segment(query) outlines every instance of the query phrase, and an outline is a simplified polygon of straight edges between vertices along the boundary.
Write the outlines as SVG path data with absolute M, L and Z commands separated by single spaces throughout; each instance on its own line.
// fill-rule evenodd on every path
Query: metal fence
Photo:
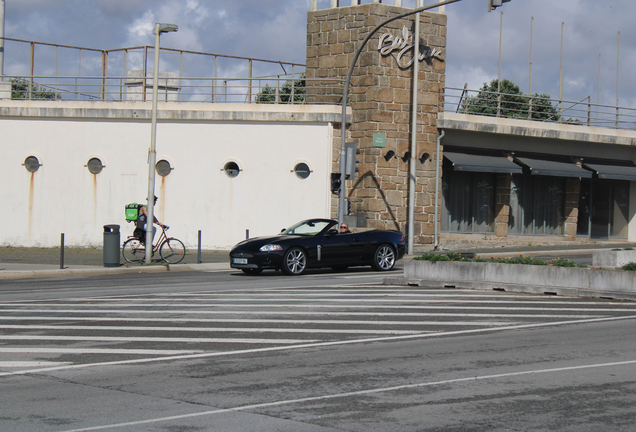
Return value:
M 276 76 L 272 77 L 242 78 L 179 77 L 177 73 L 161 73 L 158 80 L 158 101 L 173 102 L 301 104 L 340 104 L 345 82 L 341 79 L 307 79 L 302 75 L 292 78 Z M 581 101 L 558 100 L 534 96 L 501 93 L 446 87 L 444 91 L 444 111 L 486 116 L 629 130 L 636 130 L 636 109 L 591 103 L 589 97 Z M 12 81 L 11 99 L 42 100 L 108 101 L 116 102 L 125 101 L 152 101 L 153 78 L 139 74 L 123 76 L 4 76 L 5 80 Z
M 14 97 L 29 99 L 101 100 L 147 100 L 146 86 L 152 87 L 152 66 L 154 59 L 154 46 L 140 46 L 106 50 L 23 40 L 3 37 L 6 67 L 4 80 L 10 79 L 17 80 L 20 85 L 14 87 Z M 168 73 L 161 72 L 165 100 L 212 102 L 253 102 L 260 91 L 267 90 L 270 99 L 282 101 L 286 100 L 285 91 L 295 93 L 290 100 L 296 103 L 301 100 L 296 92 L 295 81 L 301 79 L 305 69 L 305 64 L 167 48 L 161 47 L 160 70 Z
M 344 80 L 336 79 L 306 79 L 302 76 L 294 78 L 265 77 L 255 78 L 223 78 L 183 77 L 168 75 L 161 73 L 158 80 L 158 101 L 173 102 L 232 103 L 310 104 L 337 103 L 342 97 Z M 40 100 L 109 101 L 113 102 L 130 101 L 137 102 L 152 101 L 153 78 L 140 76 L 119 76 L 99 77 L 80 76 L 4 76 L 12 83 L 11 99 Z M 325 99 L 324 95 L 329 95 L 330 99 Z M 317 94 L 324 96 L 318 99 Z
M 636 109 L 632 108 L 598 104 L 593 104 L 590 97 L 577 101 L 560 100 L 527 95 L 502 93 L 446 87 L 444 111 L 504 118 L 512 118 L 536 121 L 630 130 L 636 130 Z

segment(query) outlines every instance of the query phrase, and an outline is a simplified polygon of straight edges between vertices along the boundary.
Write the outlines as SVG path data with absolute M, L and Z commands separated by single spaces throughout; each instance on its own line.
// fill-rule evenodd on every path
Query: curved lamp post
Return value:
M 339 224 L 343 223 L 344 215 L 346 210 L 345 199 L 346 188 L 345 181 L 345 164 L 346 152 L 345 148 L 346 134 L 346 108 L 348 99 L 349 87 L 354 67 L 363 49 L 374 34 L 385 25 L 393 21 L 434 8 L 461 1 L 462 0 L 447 0 L 431 5 L 417 8 L 409 12 L 403 13 L 389 19 L 376 26 L 371 32 L 369 32 L 356 52 L 349 68 L 347 77 L 345 82 L 342 103 L 341 126 L 341 145 L 340 156 L 341 190 L 339 195 L 338 218 Z M 408 253 L 412 253 L 413 237 L 413 221 L 409 219 L 408 234 L 408 240 L 409 248 Z M 414 156 L 412 153 L 411 158 L 411 164 L 413 164 Z M 414 194 L 412 186 L 409 193 Z M 413 104 L 417 105 L 417 100 L 414 100 Z M 415 59 L 419 53 L 414 53 Z M 415 129 L 410 132 L 415 135 Z M 414 178 L 409 181 L 414 182 Z M 417 37 L 419 41 L 419 33 Z
M 178 26 L 174 24 L 156 23 L 153 32 L 155 35 L 154 60 L 152 103 L 151 132 L 151 141 L 148 160 L 149 168 L 148 196 L 146 232 L 145 263 L 151 264 L 154 218 L 155 173 L 156 157 L 156 133 L 157 111 L 158 85 L 159 54 L 160 46 L 160 35 L 163 33 L 178 31 Z

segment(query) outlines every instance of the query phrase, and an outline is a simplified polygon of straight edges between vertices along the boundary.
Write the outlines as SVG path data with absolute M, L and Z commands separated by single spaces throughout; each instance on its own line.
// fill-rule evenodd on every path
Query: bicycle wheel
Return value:
M 131 238 L 124 243 L 122 250 L 123 256 L 126 261 L 130 263 L 138 263 L 145 259 L 145 244 L 141 242 L 136 238 Z
M 176 264 L 182 261 L 186 254 L 186 250 L 184 244 L 179 240 L 175 238 L 168 238 L 162 244 L 160 248 L 160 254 L 163 260 L 168 263 L 172 264 Z

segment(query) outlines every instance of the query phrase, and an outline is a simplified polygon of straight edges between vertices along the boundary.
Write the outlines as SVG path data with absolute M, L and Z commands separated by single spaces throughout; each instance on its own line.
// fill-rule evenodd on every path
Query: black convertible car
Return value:
M 396 261 L 405 255 L 405 239 L 401 233 L 394 231 L 372 229 L 367 231 L 354 233 L 339 233 L 337 221 L 326 219 L 311 219 L 300 222 L 272 237 L 262 237 L 246 240 L 236 245 L 230 252 L 230 263 L 232 268 L 241 269 L 245 274 L 255 275 L 260 273 L 265 269 L 279 269 L 290 275 L 300 275 L 310 268 L 330 267 L 336 270 L 344 270 L 350 266 L 370 265 L 378 271 L 387 271 L 393 268 Z

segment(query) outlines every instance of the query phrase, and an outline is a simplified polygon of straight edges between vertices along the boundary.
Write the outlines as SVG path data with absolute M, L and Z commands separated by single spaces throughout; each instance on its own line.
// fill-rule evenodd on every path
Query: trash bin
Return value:
M 118 267 L 120 264 L 120 225 L 104 225 L 103 244 L 103 263 L 104 267 Z

